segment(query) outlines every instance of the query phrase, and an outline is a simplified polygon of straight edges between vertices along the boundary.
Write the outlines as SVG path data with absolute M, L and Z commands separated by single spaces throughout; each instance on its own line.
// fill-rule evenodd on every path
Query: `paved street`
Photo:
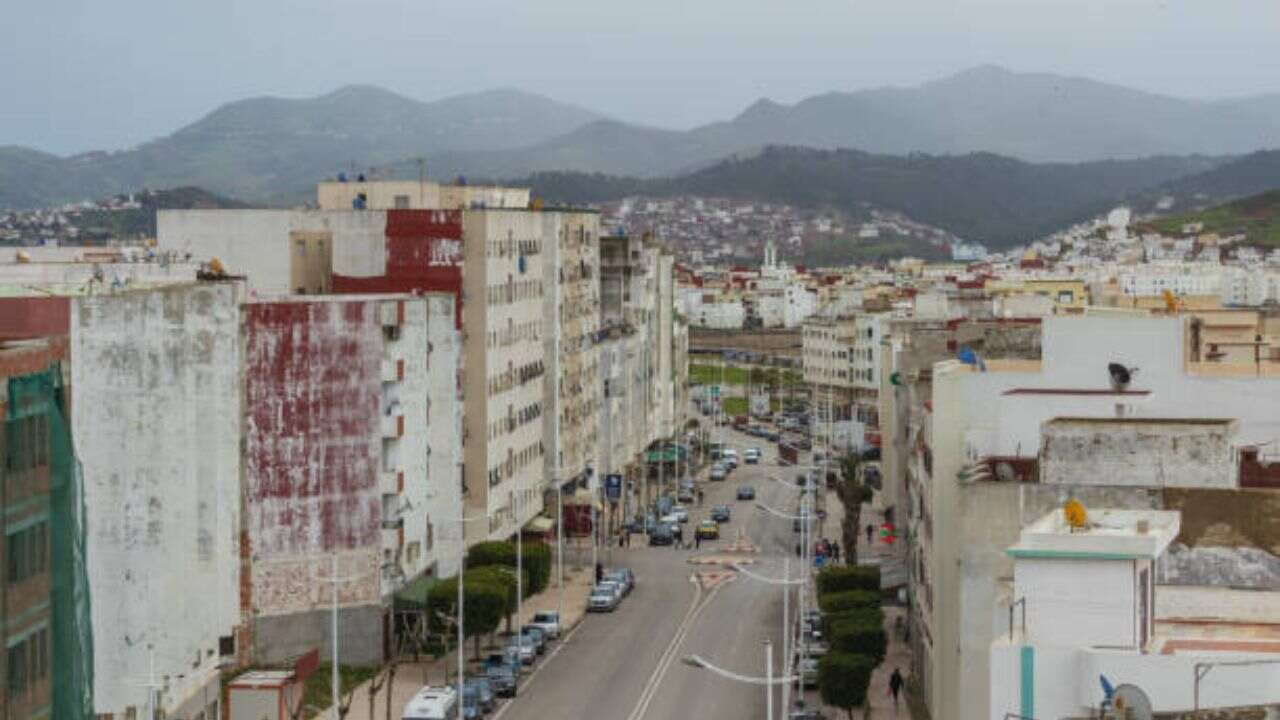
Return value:
M 724 554 L 716 552 L 736 543 L 741 531 L 761 552 L 741 555 L 759 575 L 781 577 L 783 556 L 794 555 L 795 539 L 789 522 L 757 510 L 752 503 L 733 500 L 738 485 L 753 484 L 760 502 L 791 512 L 797 492 L 766 478 L 770 474 L 792 480 L 795 472 L 778 467 L 770 443 L 725 429 L 726 440 L 740 451 L 754 444 L 766 452 L 762 465 L 741 465 L 725 483 L 705 483 L 704 506 L 692 508 L 686 539 L 691 538 L 693 525 L 717 503 L 729 504 L 733 512 L 732 522 L 722 525 L 721 541 L 704 543 L 698 550 L 637 546 L 612 550 L 612 564 L 630 566 L 637 575 L 637 588 L 615 613 L 588 616 L 564 642 L 565 646 L 523 689 L 520 698 L 498 714 L 505 720 L 538 720 L 549 717 L 633 720 L 676 718 L 765 718 L 764 687 L 741 684 L 683 664 L 680 658 L 694 653 L 725 669 L 745 675 L 764 675 L 764 637 L 774 640 L 775 673 L 782 673 L 781 590 L 744 576 L 724 572 L 719 565 L 698 565 L 690 561 Z M 781 715 L 780 695 L 774 697 Z M 792 562 L 792 573 L 800 569 Z

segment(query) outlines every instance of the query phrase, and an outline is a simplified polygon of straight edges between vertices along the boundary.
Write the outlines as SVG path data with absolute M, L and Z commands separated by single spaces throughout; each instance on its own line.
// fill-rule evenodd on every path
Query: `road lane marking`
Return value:
M 632 713 L 628 716 L 628 720 L 643 720 L 667 672 L 679 655 L 679 650 L 701 611 L 707 607 L 721 585 L 714 586 L 704 597 L 695 577 L 690 577 L 691 582 L 695 583 L 696 591 L 694 601 L 685 617 L 646 684 L 641 697 Z

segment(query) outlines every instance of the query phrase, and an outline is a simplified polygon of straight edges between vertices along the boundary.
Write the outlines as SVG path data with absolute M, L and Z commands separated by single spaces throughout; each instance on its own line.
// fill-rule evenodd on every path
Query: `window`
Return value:
M 46 679 L 49 673 L 49 647 L 48 628 L 44 627 L 31 633 L 7 648 L 7 685 L 10 696 L 20 697 L 26 694 L 36 682 Z
M 405 195 L 396 195 L 394 198 L 394 209 L 407 209 L 410 207 L 409 200 L 409 196 Z
M 48 536 L 48 521 L 41 521 L 31 526 L 10 533 L 6 535 L 7 558 L 7 578 L 9 583 L 16 583 L 45 572 L 47 568 L 48 552 L 47 544 Z

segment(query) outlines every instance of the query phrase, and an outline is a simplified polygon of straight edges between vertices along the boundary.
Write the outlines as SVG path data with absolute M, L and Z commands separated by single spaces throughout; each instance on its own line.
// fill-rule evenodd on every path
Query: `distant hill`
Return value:
M 1206 232 L 1216 233 L 1223 237 L 1239 234 L 1245 234 L 1247 244 L 1268 248 L 1280 248 L 1280 188 L 1197 212 L 1182 214 L 1155 221 L 1149 224 L 1165 234 L 1179 235 L 1183 226 L 1190 223 L 1202 223 Z M 1280 178 L 1274 178 L 1275 184 L 1280 185 Z
M 436 170 L 446 175 L 467 174 L 497 177 L 561 170 L 655 177 L 688 172 L 733 154 L 751 154 L 770 144 L 832 149 L 851 148 L 879 154 L 904 155 L 921 152 L 948 156 L 987 152 L 1034 162 L 1075 162 L 1174 155 L 1234 155 L 1280 146 L 1280 94 L 1214 102 L 1172 98 L 1084 79 L 1047 74 L 1014 72 L 986 65 L 913 88 L 888 88 L 818 95 L 789 106 L 761 99 L 732 119 L 677 133 L 604 119 L 538 145 L 504 152 L 451 152 L 430 158 Z
M 729 159 L 698 171 L 667 179 L 643 179 L 560 172 L 535 174 L 514 182 L 531 185 L 537 195 L 553 202 L 600 202 L 632 195 L 666 196 L 686 194 L 784 202 L 801 207 L 831 207 L 850 210 L 862 204 L 897 211 L 917 221 L 936 226 L 963 238 L 1001 248 L 1033 240 L 1077 221 L 1102 213 L 1130 194 L 1212 168 L 1222 161 L 1203 157 L 1165 157 L 1142 160 L 1036 164 L 986 153 L 957 156 L 912 155 L 902 156 L 879 155 L 850 150 L 822 150 L 788 147 L 770 147 L 752 156 Z
M 732 119 L 684 131 L 650 128 L 607 119 L 586 109 L 515 90 L 495 90 L 422 103 L 372 86 L 351 86 L 311 99 L 254 98 L 227 104 L 173 134 L 125 151 L 91 153 L 65 158 L 24 148 L 0 148 L 0 208 L 37 206 L 108 195 L 127 188 L 193 185 L 250 201 L 291 204 L 310 197 L 315 181 L 344 168 L 381 168 L 380 177 L 416 176 L 420 157 L 431 176 L 516 177 L 555 170 L 646 177 L 686 174 L 734 155 L 751 155 L 772 144 L 828 149 L 855 148 L 871 153 L 957 155 L 985 152 L 1036 162 L 1073 162 L 1171 155 L 1235 155 L 1280 146 L 1280 94 L 1221 101 L 1183 100 L 1073 77 L 1012 71 L 986 65 L 914 87 L 826 93 L 789 105 L 761 99 Z
M 516 90 L 496 90 L 423 103 L 371 86 L 350 86 L 319 97 L 304 99 L 256 98 L 227 104 L 177 132 L 127 151 L 91 153 L 65 158 L 22 148 L 0 148 L 0 207 L 36 207 L 115 194 L 134 187 L 200 186 L 225 195 L 262 202 L 295 195 L 318 180 L 352 166 L 360 171 L 392 162 L 452 151 L 488 149 L 497 150 L 533 145 L 565 134 L 599 117 L 587 110 Z

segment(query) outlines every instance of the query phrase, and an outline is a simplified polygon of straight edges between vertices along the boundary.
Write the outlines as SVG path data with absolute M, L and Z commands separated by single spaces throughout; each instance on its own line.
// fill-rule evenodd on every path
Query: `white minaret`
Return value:
M 771 268 L 775 267 L 777 263 L 776 256 L 776 246 L 772 240 L 767 240 L 764 249 L 764 259 L 763 266 L 766 268 Z

